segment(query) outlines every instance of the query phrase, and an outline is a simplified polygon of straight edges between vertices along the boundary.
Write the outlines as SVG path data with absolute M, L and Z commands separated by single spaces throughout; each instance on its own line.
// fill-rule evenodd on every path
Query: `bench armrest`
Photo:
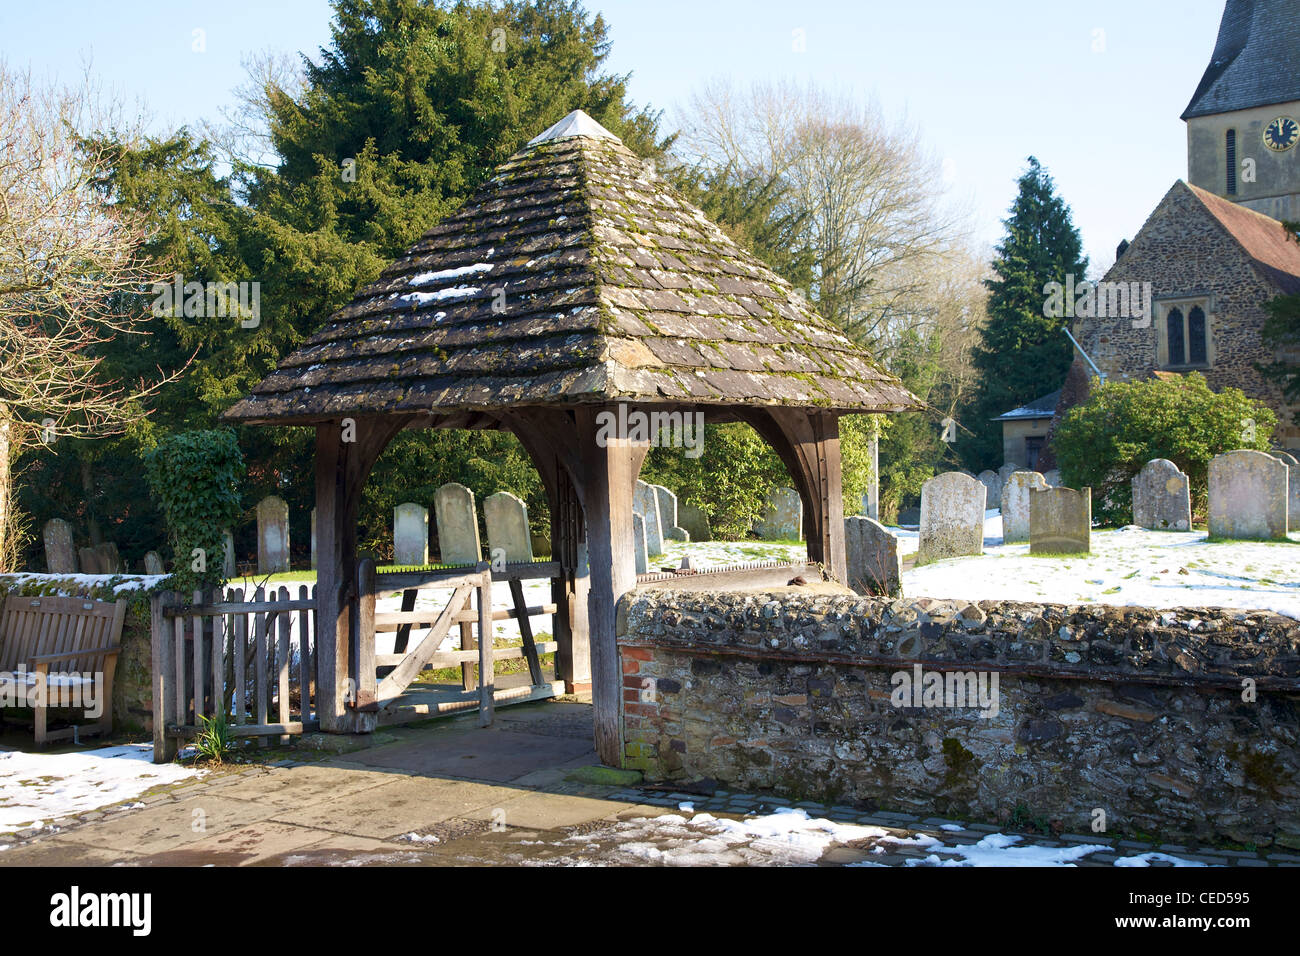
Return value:
M 38 665 L 85 656 L 100 656 L 107 657 L 120 655 L 120 647 L 112 646 L 71 651 L 57 654 L 39 655 L 33 656 L 25 663 L 34 665 Z

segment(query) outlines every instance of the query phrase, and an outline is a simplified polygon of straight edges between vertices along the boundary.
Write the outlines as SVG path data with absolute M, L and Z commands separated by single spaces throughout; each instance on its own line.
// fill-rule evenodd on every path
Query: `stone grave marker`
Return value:
M 509 563 L 531 562 L 534 558 L 526 504 L 519 497 L 507 492 L 499 492 L 486 498 L 484 506 L 490 556 L 499 550 L 504 553 L 504 560 Z
M 1151 530 L 1167 530 L 1186 531 L 1191 529 L 1190 481 L 1188 477 L 1173 462 L 1166 459 L 1155 459 L 1148 462 L 1131 481 L 1133 505 L 1133 524 Z
M 1026 542 L 1030 540 L 1030 498 L 1032 490 L 1046 488 L 1050 485 L 1041 474 L 1031 471 L 1016 471 L 1009 477 L 1001 492 L 1001 509 L 1004 543 Z
M 237 572 L 235 560 L 235 550 L 233 533 L 229 530 L 223 531 L 223 554 L 224 564 L 223 569 L 226 578 L 231 578 L 235 576 Z
M 859 594 L 902 597 L 901 577 L 902 567 L 897 538 L 878 522 L 868 517 L 850 517 L 845 519 L 845 528 L 848 586 Z
M 289 509 L 286 501 L 276 496 L 269 496 L 257 504 L 258 560 L 258 574 L 271 574 L 288 571 L 290 567 Z
M 666 540 L 691 541 L 690 535 L 686 530 L 678 526 L 678 507 L 677 496 L 669 489 L 663 486 L 651 485 L 657 495 L 663 536 Z
M 482 548 L 479 533 L 474 494 L 468 487 L 458 483 L 448 483 L 439 488 L 435 497 L 435 509 L 441 562 L 448 564 L 476 564 L 482 560 Z
M 986 503 L 993 504 L 1000 504 L 1003 484 L 999 474 L 991 470 L 986 470 L 977 475 L 978 480 L 986 487 Z
M 394 510 L 394 563 L 399 566 L 409 566 L 420 567 L 428 564 L 429 517 L 427 508 L 417 503 L 408 502 L 397 505 Z
M 150 575 L 161 575 L 165 573 L 163 562 L 160 555 L 155 551 L 149 551 L 144 556 L 143 561 L 145 574 Z
M 644 529 L 646 549 L 649 556 L 655 556 L 663 553 L 663 525 L 660 514 L 658 497 L 652 486 L 638 479 L 635 488 L 633 502 L 633 511 L 644 518 Z
M 789 488 L 777 488 L 769 495 L 765 512 L 761 520 L 754 526 L 754 530 L 762 540 L 802 540 L 803 502 L 796 490 Z
M 1025 470 L 1020 466 L 1007 463 L 998 469 L 999 483 L 999 494 L 997 498 L 991 499 L 987 499 L 991 506 L 996 506 L 1000 501 L 1001 490 L 1005 485 L 1011 474 L 1020 470 Z
M 1288 531 L 1300 531 L 1300 461 L 1293 455 L 1285 451 L 1275 450 L 1269 453 L 1288 465 Z
M 952 557 L 982 554 L 986 488 L 977 479 L 955 472 L 949 472 L 931 478 L 925 482 L 922 489 L 920 515 L 920 534 L 917 564 L 921 565 Z
M 99 574 L 104 573 L 101 569 L 101 561 L 100 556 L 93 547 L 84 547 L 78 549 L 78 560 L 82 574 Z
M 1209 534 L 1211 538 L 1255 540 L 1285 539 L 1288 525 L 1288 467 L 1286 463 L 1265 453 L 1251 450 L 1236 450 L 1216 456 L 1209 464 Z
M 707 518 L 697 506 L 687 503 L 680 503 L 678 511 L 678 523 L 689 536 L 689 540 L 695 542 L 710 541 L 712 537 L 711 529 Z
M 65 520 L 56 518 L 47 521 L 43 528 L 43 537 L 47 568 L 47 572 L 54 574 L 74 574 L 78 572 L 77 552 L 74 547 L 72 529 L 71 525 Z
M 1090 553 L 1091 510 L 1091 489 L 1087 487 L 1078 490 L 1061 487 L 1030 490 L 1030 554 L 1079 554 Z
M 635 569 L 635 574 L 645 574 L 648 570 L 648 550 L 646 538 L 646 522 L 644 514 L 633 512 L 633 525 Z
M 1061 485 L 1061 475 L 1058 469 L 1053 469 L 1043 473 L 1044 479 L 1049 487 L 1057 487 Z

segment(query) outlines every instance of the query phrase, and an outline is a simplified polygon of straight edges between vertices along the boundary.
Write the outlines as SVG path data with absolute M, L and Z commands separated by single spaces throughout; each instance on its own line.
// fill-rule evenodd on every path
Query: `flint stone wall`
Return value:
M 1089 833 L 1094 807 L 1106 809 L 1110 833 L 1153 834 L 1170 840 L 1225 841 L 1300 849 L 1300 621 L 1264 611 L 1198 608 L 1177 609 L 763 594 L 694 593 L 640 590 L 620 600 L 617 627 L 625 689 L 623 707 L 625 766 L 643 769 L 653 780 L 711 778 L 737 790 L 773 790 L 790 798 L 860 803 L 875 808 L 1004 822 L 1017 807 L 1073 833 Z M 975 709 L 893 707 L 891 674 L 922 669 L 998 672 L 998 713 L 987 720 Z M 1257 700 L 1243 702 L 1242 679 L 1256 681 Z

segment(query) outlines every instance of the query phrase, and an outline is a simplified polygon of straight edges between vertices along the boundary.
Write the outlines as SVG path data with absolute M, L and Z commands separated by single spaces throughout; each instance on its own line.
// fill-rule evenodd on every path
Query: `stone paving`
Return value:
M 487 731 L 473 726 L 474 716 L 385 731 L 354 752 L 327 756 L 300 748 L 274 765 L 226 768 L 122 806 L 50 823 L 1 840 L 0 865 L 587 865 L 704 864 L 925 865 L 962 862 L 963 849 L 1016 842 L 1085 866 L 1111 865 L 1118 859 L 1149 854 L 1151 866 L 1173 865 L 1174 860 L 1218 866 L 1300 865 L 1300 854 L 1264 854 L 1112 839 L 1099 834 L 1022 835 L 988 824 L 792 801 L 774 796 L 716 790 L 702 794 L 607 782 L 619 773 L 594 768 L 589 705 L 552 702 L 508 708 Z M 1076 861 L 1080 844 L 1099 847 Z M 794 831 L 770 826 L 795 823 Z

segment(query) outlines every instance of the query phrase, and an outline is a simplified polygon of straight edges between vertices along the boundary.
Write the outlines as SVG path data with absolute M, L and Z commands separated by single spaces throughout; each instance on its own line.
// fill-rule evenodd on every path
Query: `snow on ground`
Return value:
M 905 595 L 971 600 L 994 599 L 1036 602 L 1136 605 L 1163 608 L 1208 606 L 1271 610 L 1300 619 L 1300 535 L 1291 534 L 1292 542 L 1208 542 L 1206 532 L 1161 532 L 1131 527 L 1092 532 L 1092 555 L 1085 557 L 1030 557 L 1028 543 L 1003 544 L 1000 537 L 986 542 L 985 555 L 950 559 L 903 572 L 903 586 Z
M 564 841 L 575 845 L 575 862 L 591 859 L 594 852 L 602 864 L 716 865 L 808 865 L 818 863 L 830 848 L 848 845 L 872 855 L 884 855 L 905 847 L 928 851 L 928 855 L 905 860 L 907 866 L 1018 867 L 1073 866 L 1097 852 L 1114 852 L 1109 845 L 1093 844 L 1056 847 L 1023 843 L 1022 836 L 993 833 L 970 845 L 948 844 L 923 832 L 904 836 L 881 827 L 842 823 L 811 816 L 802 808 L 779 808 L 771 814 L 750 815 L 738 820 L 691 812 L 690 804 L 681 804 L 682 813 L 629 819 L 600 830 L 570 836 Z M 1205 865 L 1162 853 L 1147 853 L 1118 859 L 1114 866 L 1148 866 L 1155 860 L 1185 867 Z M 849 866 L 878 866 L 869 857 Z
M 44 827 L 51 821 L 134 799 L 152 788 L 198 775 L 203 772 L 173 764 L 152 764 L 152 744 L 129 744 L 74 753 L 55 754 L 14 751 L 0 752 L 0 832 L 14 831 L 29 827 Z
M 74 574 L 52 574 L 33 572 L 16 572 L 0 576 L 0 584 L 16 586 L 34 582 L 43 584 L 56 581 L 70 586 L 89 587 L 103 586 L 111 583 L 115 593 L 149 589 L 164 579 L 167 575 L 103 575 L 78 573 Z

